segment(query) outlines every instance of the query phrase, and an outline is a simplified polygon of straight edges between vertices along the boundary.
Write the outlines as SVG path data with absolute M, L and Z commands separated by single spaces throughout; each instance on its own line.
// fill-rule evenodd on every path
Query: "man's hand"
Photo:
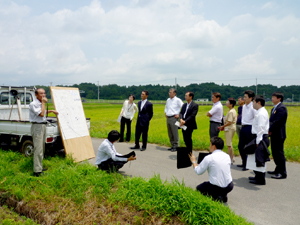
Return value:
M 54 110 L 52 112 L 56 115 L 60 114 L 57 112 L 59 111 Z
M 185 122 L 184 120 L 180 119 L 180 126 L 182 126 L 186 123 Z
M 173 116 L 177 119 L 178 117 L 179 119 L 179 115 L 178 115 Z
M 221 126 L 217 128 L 221 131 L 224 131 L 224 126 Z
M 129 156 L 131 157 L 127 158 L 127 162 L 128 161 L 136 160 L 136 156 Z
M 272 133 L 269 131 L 268 134 L 270 137 Z
M 212 117 L 212 116 L 208 111 L 207 115 L 208 117 Z
M 47 103 L 47 98 L 45 97 L 42 98 L 42 103 L 45 103 L 43 104 Z
M 196 161 L 196 157 L 192 154 L 194 153 L 190 153 L 189 156 L 191 162 Z

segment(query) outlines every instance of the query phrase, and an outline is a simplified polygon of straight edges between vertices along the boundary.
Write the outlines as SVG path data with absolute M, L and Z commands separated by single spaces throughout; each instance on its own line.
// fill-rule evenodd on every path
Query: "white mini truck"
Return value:
M 29 156 L 33 154 L 33 143 L 31 135 L 31 124 L 29 121 L 29 105 L 35 98 L 35 87 L 20 87 L 4 86 L 0 86 L 0 149 L 3 144 L 12 147 L 18 148 L 25 156 Z M 46 135 L 45 144 L 47 153 L 52 154 L 58 151 L 63 149 L 63 147 L 56 116 L 52 117 L 47 117 Z M 90 127 L 90 121 L 87 117 L 87 123 L 89 129 Z

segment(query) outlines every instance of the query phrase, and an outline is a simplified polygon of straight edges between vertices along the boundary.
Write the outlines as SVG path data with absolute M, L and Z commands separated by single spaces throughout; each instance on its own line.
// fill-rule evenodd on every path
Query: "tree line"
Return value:
M 120 86 L 116 84 L 110 84 L 108 85 L 103 85 L 99 86 L 99 99 L 112 100 L 122 100 L 128 98 L 129 94 L 134 94 L 136 96 L 136 100 L 140 98 L 140 95 L 143 90 L 147 90 L 149 93 L 149 100 L 166 100 L 168 97 L 168 92 L 170 88 L 174 88 L 174 86 L 162 85 L 151 85 L 153 84 L 134 86 L 136 85 L 128 86 Z M 226 100 L 230 97 L 238 98 L 239 96 L 243 96 L 244 90 L 251 90 L 256 92 L 256 86 L 245 86 L 241 87 L 228 85 L 219 85 L 212 82 L 209 83 L 191 84 L 184 86 L 177 85 L 176 89 L 177 91 L 177 96 L 182 99 L 184 99 L 184 96 L 187 91 L 192 91 L 195 95 L 195 99 L 211 99 L 212 92 L 220 92 L 222 96 L 222 100 Z M 285 100 L 294 101 L 300 101 L 300 85 L 283 86 L 279 87 L 268 84 L 266 85 L 257 85 L 257 94 L 265 96 L 266 99 L 270 99 L 273 92 L 277 91 L 284 92 Z M 98 86 L 93 83 L 81 83 L 70 86 L 56 85 L 63 87 L 77 87 L 81 92 L 81 97 L 88 99 L 98 99 Z M 51 98 L 50 91 L 48 86 L 37 86 L 44 88 L 46 92 L 47 98 Z

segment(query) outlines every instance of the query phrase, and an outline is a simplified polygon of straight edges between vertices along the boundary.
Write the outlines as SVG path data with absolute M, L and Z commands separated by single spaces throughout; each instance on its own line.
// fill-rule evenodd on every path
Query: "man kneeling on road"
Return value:
M 217 137 L 212 137 L 210 140 L 210 151 L 212 154 L 206 156 L 201 163 L 197 165 L 195 156 L 191 152 L 190 159 L 194 168 L 195 172 L 199 175 L 203 174 L 207 169 L 209 177 L 209 181 L 201 184 L 197 186 L 197 190 L 201 192 L 202 194 L 210 196 L 215 200 L 218 200 L 222 202 L 227 202 L 227 194 L 232 191 L 234 186 L 232 181 L 231 170 L 230 171 L 231 160 L 228 154 L 224 153 L 222 150 L 224 146 L 224 142 L 221 138 Z
M 118 153 L 117 152 L 113 144 L 120 138 L 120 135 L 118 131 L 114 130 L 113 130 L 108 134 L 108 138 L 103 141 L 99 147 L 98 150 L 95 164 L 98 165 L 98 168 L 109 172 L 113 171 L 117 171 L 124 166 L 125 163 L 132 160 L 136 160 L 136 156 L 132 155 L 128 158 Z

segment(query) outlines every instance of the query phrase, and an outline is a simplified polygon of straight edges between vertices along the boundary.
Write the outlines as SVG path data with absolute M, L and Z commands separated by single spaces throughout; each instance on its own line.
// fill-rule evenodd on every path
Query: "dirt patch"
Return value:
M 42 200 L 41 199 L 28 202 L 18 201 L 13 196 L 9 196 L 8 192 L 1 192 L 0 197 L 1 205 L 6 205 L 11 208 L 21 216 L 24 216 L 31 219 L 40 224 L 47 225 L 58 224 L 133 224 L 153 224 L 157 225 L 162 224 L 183 224 L 176 216 L 169 219 L 158 217 L 146 211 L 137 211 L 134 207 L 118 204 L 111 204 L 104 200 L 99 202 L 94 199 L 88 201 L 81 205 L 76 204 L 69 199 L 66 199 L 58 197 Z

